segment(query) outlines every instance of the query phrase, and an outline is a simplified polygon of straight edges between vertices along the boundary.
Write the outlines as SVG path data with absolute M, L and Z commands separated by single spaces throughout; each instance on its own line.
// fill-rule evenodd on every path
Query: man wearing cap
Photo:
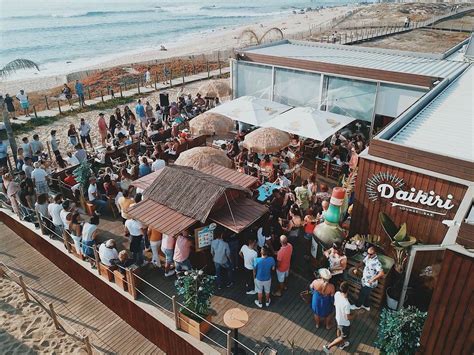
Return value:
M 88 200 L 96 207 L 98 214 L 102 214 L 107 207 L 108 202 L 104 200 L 102 200 L 97 188 L 97 179 L 94 177 L 90 177 L 89 179 L 88 196 Z
M 31 177 L 34 183 L 36 188 L 36 192 L 38 195 L 46 193 L 47 195 L 49 192 L 49 190 L 47 182 L 48 174 L 41 166 L 40 162 L 36 162 L 33 164 L 34 168 L 34 169 L 31 173 Z
M 360 291 L 358 299 L 355 304 L 355 309 L 359 309 L 362 308 L 367 311 L 370 311 L 370 295 L 372 290 L 376 288 L 378 284 L 378 280 L 384 276 L 384 273 L 381 262 L 379 260 L 374 247 L 369 247 L 367 251 L 367 255 L 363 261 L 364 266 L 362 280 L 361 278 L 362 287 Z M 354 269 L 354 274 L 357 274 L 357 270 L 361 265 Z
M 330 354 L 330 349 L 334 346 L 340 346 L 338 347 L 341 351 L 351 344 L 347 340 L 350 334 L 350 327 L 353 316 L 351 313 L 351 306 L 348 300 L 349 283 L 343 281 L 339 287 L 339 291 L 335 293 L 334 299 L 335 311 L 335 316 L 337 324 L 337 338 L 329 344 L 323 346 L 323 350 L 326 354 Z
M 100 260 L 102 264 L 106 266 L 110 266 L 114 265 L 114 260 L 118 260 L 118 253 L 116 249 L 116 243 L 114 239 L 110 239 L 103 243 L 99 246 L 99 252 L 98 250 Z

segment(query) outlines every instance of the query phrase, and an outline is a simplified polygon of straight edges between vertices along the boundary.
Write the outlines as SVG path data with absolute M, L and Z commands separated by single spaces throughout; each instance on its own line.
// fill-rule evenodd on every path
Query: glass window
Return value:
M 236 97 L 247 96 L 253 96 L 265 99 L 271 99 L 272 79 L 272 68 L 268 66 L 258 65 L 241 62 L 237 62 L 237 84 Z
M 376 84 L 351 79 L 331 77 L 327 77 L 326 88 L 326 95 L 325 93 L 327 111 L 371 122 L 374 109 L 376 90 Z
M 273 100 L 280 103 L 292 106 L 307 106 L 315 108 L 318 108 L 320 99 L 320 85 L 321 75 L 319 74 L 300 71 L 289 69 L 275 68 L 274 96 Z
M 376 114 L 391 117 L 397 117 L 408 108 L 414 104 L 417 100 L 427 92 L 427 90 L 382 83 L 379 87 L 376 106 L 375 110 Z

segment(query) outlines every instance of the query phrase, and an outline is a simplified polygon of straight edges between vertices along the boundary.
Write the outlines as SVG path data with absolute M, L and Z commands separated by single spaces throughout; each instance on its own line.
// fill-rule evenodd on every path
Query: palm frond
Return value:
M 2 68 L 0 68 L 0 78 L 4 78 L 19 70 L 26 69 L 35 69 L 39 71 L 40 70 L 38 65 L 34 62 L 30 60 L 26 59 L 16 59 L 8 63 Z

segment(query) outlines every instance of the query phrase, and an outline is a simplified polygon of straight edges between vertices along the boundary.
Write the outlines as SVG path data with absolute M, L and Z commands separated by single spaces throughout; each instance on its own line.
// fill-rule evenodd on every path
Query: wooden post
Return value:
M 45 102 L 47 110 L 51 109 L 49 107 L 47 96 L 44 96 L 45 100 Z
M 206 63 L 207 69 L 207 77 L 210 78 L 210 71 L 209 62 L 207 59 Z
M 177 305 L 176 297 L 174 294 L 172 297 L 172 304 L 175 321 L 175 328 L 176 330 L 180 329 L 179 312 Z
M 54 310 L 53 304 L 51 303 L 49 303 L 50 314 L 53 320 L 54 324 L 56 328 L 56 329 L 60 330 L 62 328 L 57 318 L 57 316 Z
M 61 105 L 60 107 L 60 103 L 58 100 L 57 104 L 58 103 L 59 114 L 62 114 Z
M 91 100 L 91 96 L 90 87 L 89 86 L 87 87 L 89 100 Z
M 171 88 L 173 87 L 172 82 L 172 76 L 173 78 L 172 73 L 172 68 L 170 68 L 170 73 L 169 71 L 170 75 L 169 73 L 170 76 L 169 81 L 170 82 L 169 87 Z
M 157 87 L 158 75 L 159 74 L 155 73 L 155 78 L 154 87 L 156 91 L 157 89 Z
M 41 214 L 37 211 L 36 210 L 36 214 L 40 228 L 42 234 L 45 235 L 45 229 L 43 225 L 43 220 L 42 222 Z M 48 141 L 47 143 L 49 143 Z
M 140 81 L 141 80 L 137 79 L 137 88 L 138 94 L 141 94 L 140 89 Z
M 52 160 L 52 155 L 50 146 L 50 142 L 48 140 L 46 143 L 48 151 L 48 154 L 51 160 Z
M 39 118 L 38 117 L 35 105 L 33 105 L 33 110 L 35 118 Z
M 96 248 L 94 246 L 93 248 L 94 254 L 96 267 L 97 269 L 98 274 L 100 275 L 100 260 L 99 255 Z
M 123 97 L 122 84 L 119 84 L 120 96 L 122 99 Z M 156 86 L 156 83 L 155 84 Z
M 6 273 L 0 265 L 0 278 L 3 278 L 6 274 Z
M 219 71 L 219 75 L 223 74 L 222 73 L 221 67 L 220 56 L 220 51 L 218 51 L 218 61 Z
M 88 355 L 92 355 L 93 354 L 92 349 L 88 335 L 87 337 L 86 335 L 83 339 L 84 343 L 86 347 L 86 351 Z
M 183 86 L 185 83 L 185 70 L 183 66 L 182 68 L 182 80 Z
M 19 276 L 19 282 L 23 292 L 25 298 L 28 303 L 30 300 L 28 292 L 22 276 Z
M 325 177 L 328 177 L 329 176 L 329 172 L 330 164 L 329 162 L 326 162 Z
M 126 270 L 126 277 L 128 285 L 128 291 L 132 297 L 133 299 L 137 299 L 137 295 L 136 286 L 135 277 L 132 271 L 128 267 Z
M 227 332 L 227 337 L 226 354 L 228 355 L 232 355 L 232 341 L 231 332 L 229 329 Z
M 103 93 L 102 88 L 100 91 L 101 99 L 101 101 L 104 102 Z

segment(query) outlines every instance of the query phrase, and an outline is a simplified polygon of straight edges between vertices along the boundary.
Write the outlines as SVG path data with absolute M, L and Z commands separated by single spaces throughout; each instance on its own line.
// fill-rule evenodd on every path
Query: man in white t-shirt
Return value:
M 145 245 L 144 244 L 144 236 L 147 232 L 147 228 L 140 221 L 133 219 L 128 219 L 125 223 L 125 228 L 130 236 L 130 250 L 135 264 L 139 266 L 143 265 L 144 259 L 144 253 L 143 255 Z
M 28 96 L 25 92 L 24 90 L 20 90 L 20 91 L 16 96 L 17 100 L 20 102 L 21 109 L 22 107 L 25 116 L 27 117 L 31 116 L 29 114 L 29 103 Z
M 38 162 L 33 163 L 34 169 L 31 173 L 31 177 L 33 181 L 35 184 L 36 192 L 39 196 L 39 194 L 49 193 L 49 190 L 47 182 L 48 173 L 42 168 L 41 169 L 41 164 Z
M 255 249 L 256 244 L 256 240 L 252 239 L 248 239 L 248 244 L 244 244 L 241 249 L 239 253 L 244 260 L 245 279 L 246 285 L 246 290 L 247 290 L 246 294 L 251 295 L 258 293 L 255 289 L 253 273 L 255 259 L 258 257 L 257 253 Z
M 63 223 L 60 216 L 60 212 L 63 210 L 62 203 L 62 196 L 61 194 L 57 194 L 54 198 L 54 202 L 49 204 L 48 207 L 48 212 L 51 217 L 51 219 L 55 229 L 54 231 L 57 235 L 58 237 L 62 237 L 63 232 L 64 228 Z
M 100 260 L 103 265 L 107 266 L 111 266 L 114 264 L 114 260 L 118 260 L 118 253 L 116 249 L 116 243 L 114 239 L 110 239 L 103 243 L 99 246 L 99 252 L 98 250 Z
M 334 297 L 335 313 L 335 317 L 337 325 L 337 338 L 329 344 L 323 346 L 323 350 L 326 354 L 330 354 L 330 349 L 334 346 L 338 346 L 338 349 L 343 350 L 351 344 L 347 340 L 350 334 L 350 320 L 353 319 L 353 315 L 351 315 L 351 305 L 348 300 L 348 296 L 349 284 L 346 282 L 342 282 L 339 287 L 340 291 L 336 292 Z
M 88 195 L 88 199 L 96 208 L 98 213 L 101 214 L 104 212 L 107 207 L 108 202 L 104 200 L 102 200 L 100 195 L 97 189 L 96 178 L 94 177 L 90 177 L 89 180 Z

